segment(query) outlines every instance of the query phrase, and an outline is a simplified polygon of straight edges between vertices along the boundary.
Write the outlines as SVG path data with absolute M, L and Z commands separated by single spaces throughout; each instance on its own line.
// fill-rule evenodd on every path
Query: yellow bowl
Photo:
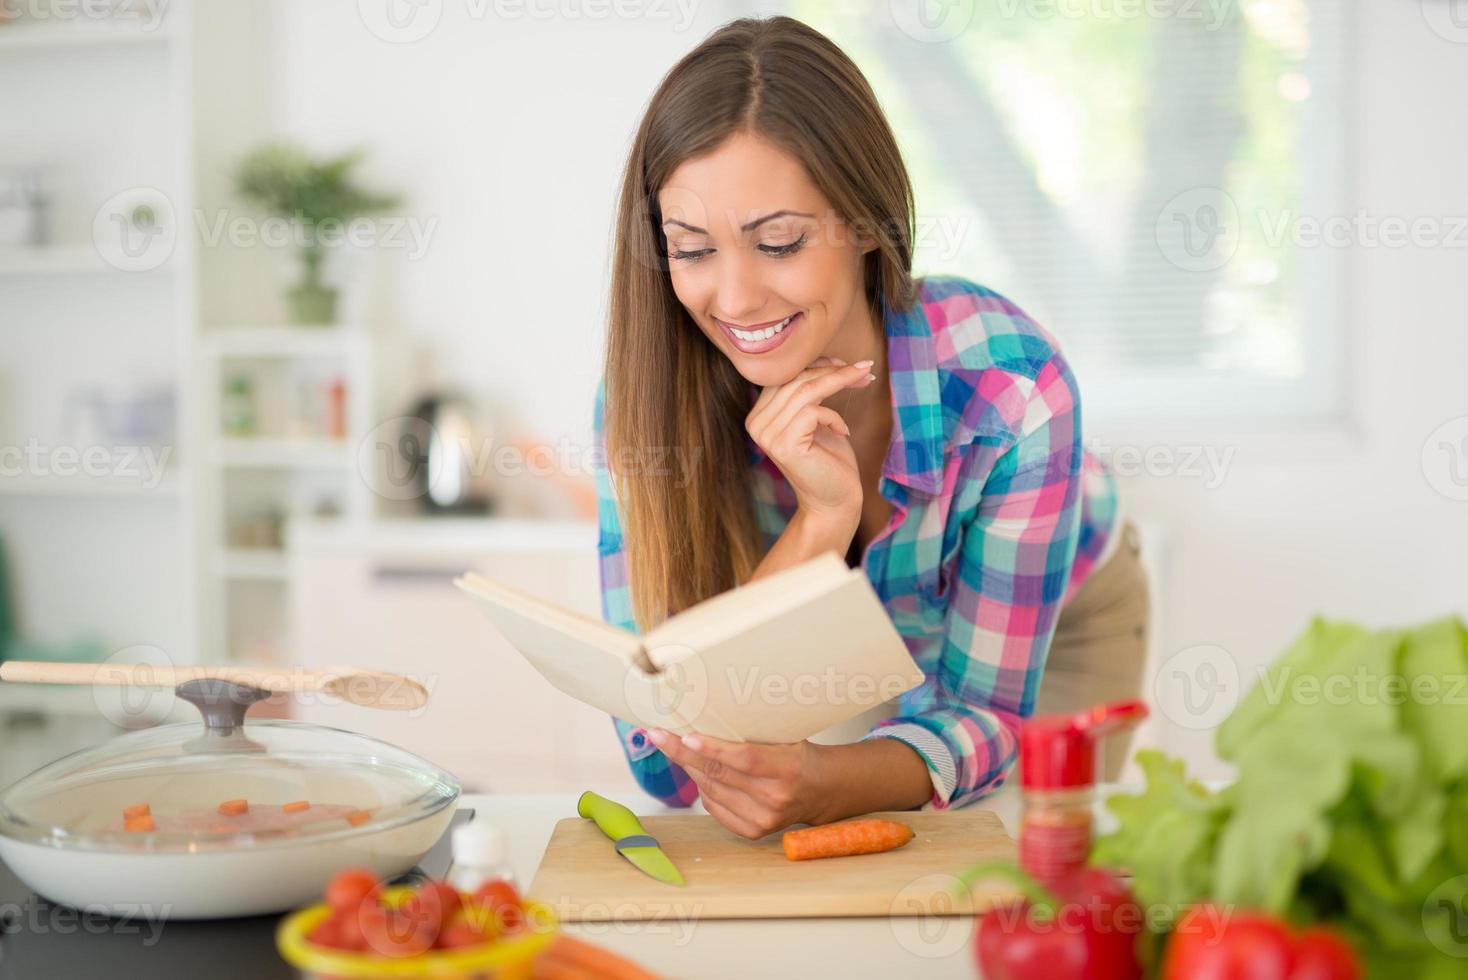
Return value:
M 538 902 L 524 901 L 525 916 L 531 928 L 510 938 L 502 938 L 477 946 L 446 950 L 433 950 L 417 955 L 397 958 L 317 946 L 306 938 L 332 911 L 323 903 L 299 910 L 283 919 L 276 932 L 277 949 L 288 963 L 313 975 L 345 978 L 474 977 L 518 978 L 530 976 L 532 961 L 557 938 L 557 923 L 552 909 Z M 386 888 L 383 893 L 385 903 L 394 908 L 416 890 L 410 886 Z

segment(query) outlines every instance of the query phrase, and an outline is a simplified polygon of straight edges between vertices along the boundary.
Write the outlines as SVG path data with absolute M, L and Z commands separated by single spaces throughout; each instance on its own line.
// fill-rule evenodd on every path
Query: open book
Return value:
M 562 692 L 630 723 L 736 741 L 787 743 L 803 740 L 919 685 L 924 679 L 863 572 L 849 567 L 832 551 L 697 604 L 673 616 L 641 637 L 470 572 L 455 580 L 456 586 L 473 596 L 509 643 Z

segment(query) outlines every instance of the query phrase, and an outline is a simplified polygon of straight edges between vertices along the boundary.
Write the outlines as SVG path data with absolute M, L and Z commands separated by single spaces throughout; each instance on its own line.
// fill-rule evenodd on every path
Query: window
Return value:
M 814 0 L 786 0 L 783 9 L 834 38 L 866 72 L 895 127 L 914 180 L 918 214 L 917 272 L 962 274 L 1007 294 L 1057 336 L 1080 376 L 1090 416 L 1104 420 L 1322 418 L 1338 414 L 1346 332 L 1343 322 L 1344 244 L 1330 229 L 1351 217 L 1344 210 L 1345 9 L 1339 0 L 902 0 L 872 5 Z

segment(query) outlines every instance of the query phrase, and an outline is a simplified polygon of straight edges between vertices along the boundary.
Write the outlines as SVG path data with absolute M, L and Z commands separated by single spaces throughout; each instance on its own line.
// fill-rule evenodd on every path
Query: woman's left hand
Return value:
M 823 798 L 819 788 L 821 746 L 807 741 L 790 744 L 733 743 L 701 735 L 678 736 L 658 728 L 648 732 L 655 745 L 671 760 L 682 767 L 697 786 L 707 811 L 721 824 L 738 835 L 755 840 L 797 823 L 822 823 L 815 801 Z

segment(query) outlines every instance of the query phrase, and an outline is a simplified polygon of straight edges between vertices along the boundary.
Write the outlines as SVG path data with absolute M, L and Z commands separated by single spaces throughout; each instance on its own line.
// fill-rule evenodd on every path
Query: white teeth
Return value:
M 770 338 L 784 329 L 793 318 L 795 313 L 776 324 L 758 331 L 745 331 L 730 327 L 731 332 L 740 340 L 749 343 L 759 342 Z

